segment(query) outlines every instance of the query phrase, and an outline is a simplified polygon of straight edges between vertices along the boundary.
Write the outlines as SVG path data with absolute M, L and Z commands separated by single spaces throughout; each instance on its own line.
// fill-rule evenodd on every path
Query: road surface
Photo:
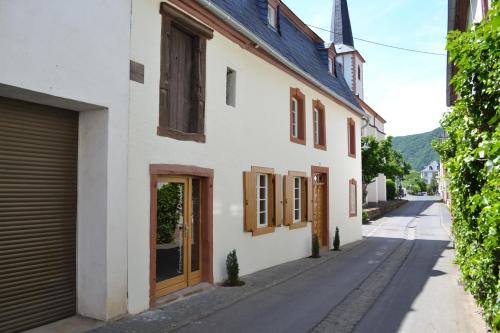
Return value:
M 370 225 L 363 226 L 365 240 L 349 251 L 275 287 L 266 289 L 213 314 L 179 328 L 176 332 L 260 332 L 288 332 L 446 332 L 486 332 L 485 327 L 470 297 L 459 284 L 459 272 L 453 263 L 454 249 L 449 235 L 450 219 L 445 206 L 437 201 L 437 197 L 413 197 L 408 204 Z

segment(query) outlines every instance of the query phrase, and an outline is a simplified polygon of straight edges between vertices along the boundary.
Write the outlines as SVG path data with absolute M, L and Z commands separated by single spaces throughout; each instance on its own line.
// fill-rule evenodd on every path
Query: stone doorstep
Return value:
M 202 283 L 182 289 L 176 292 L 171 293 L 167 295 L 157 299 L 156 303 L 156 307 L 161 307 L 167 304 L 183 300 L 191 296 L 206 292 L 213 290 L 215 286 L 211 284 L 206 282 L 202 282 Z

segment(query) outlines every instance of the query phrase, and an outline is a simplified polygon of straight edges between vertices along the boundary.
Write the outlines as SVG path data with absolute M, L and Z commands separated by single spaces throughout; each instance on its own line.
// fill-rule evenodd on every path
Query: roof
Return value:
M 347 0 L 335 0 L 332 12 L 331 34 L 330 38 L 334 43 L 338 44 L 342 44 L 354 47 L 354 44 L 352 31 L 347 2 Z
M 284 4 L 280 3 L 279 20 L 279 32 L 274 31 L 267 23 L 267 0 L 211 0 L 212 4 L 216 6 L 267 44 L 280 55 L 322 84 L 332 90 L 351 104 L 358 108 L 361 114 L 362 109 L 342 75 L 336 76 L 331 75 L 328 70 L 328 58 L 324 58 L 329 49 L 325 47 L 325 42 L 310 29 Z
M 384 124 L 386 123 L 386 120 L 381 116 L 372 108 L 358 96 L 356 96 L 356 98 L 365 111 L 367 111 L 371 113 Z

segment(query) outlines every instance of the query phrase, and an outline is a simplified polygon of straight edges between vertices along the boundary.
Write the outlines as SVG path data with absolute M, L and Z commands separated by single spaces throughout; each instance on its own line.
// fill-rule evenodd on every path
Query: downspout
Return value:
M 363 118 L 365 113 L 365 112 L 326 86 L 321 83 L 312 76 L 300 68 L 276 51 L 269 45 L 229 15 L 215 5 L 209 0 L 195 0 L 201 5 L 234 28 L 246 37 L 256 43 L 255 48 L 261 48 L 270 54 L 295 72 L 304 77 L 340 101 L 359 113 Z

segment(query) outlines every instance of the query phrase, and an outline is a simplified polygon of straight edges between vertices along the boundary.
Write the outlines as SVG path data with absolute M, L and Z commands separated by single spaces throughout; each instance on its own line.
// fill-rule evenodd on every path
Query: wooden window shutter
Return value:
M 307 178 L 307 220 L 308 222 L 312 222 L 313 220 L 313 181 L 312 177 L 308 177 L 310 178 Z
M 277 226 L 281 226 L 283 223 L 283 177 L 280 175 L 274 175 L 274 225 Z
M 168 102 L 170 99 L 170 86 L 168 78 L 170 77 L 170 61 L 169 57 L 170 55 L 168 51 L 170 48 L 170 38 L 172 21 L 170 17 L 162 15 L 161 45 L 160 74 L 160 87 L 159 123 L 160 127 L 168 127 Z
M 284 205 L 284 219 L 283 224 L 288 226 L 293 224 L 293 202 L 292 189 L 291 182 L 293 177 L 289 176 L 283 176 L 284 192 L 285 196 Z
M 251 232 L 257 230 L 256 201 L 256 177 L 255 173 L 251 172 L 244 172 L 244 231 Z

